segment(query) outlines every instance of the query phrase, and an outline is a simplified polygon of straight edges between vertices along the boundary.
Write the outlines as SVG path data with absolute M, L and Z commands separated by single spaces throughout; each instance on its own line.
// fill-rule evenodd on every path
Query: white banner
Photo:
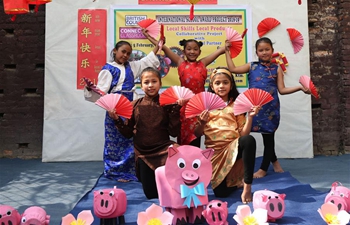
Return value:
M 150 6 L 144 5 L 137 5 L 137 0 L 120 1 L 117 5 L 113 0 L 80 1 L 60 0 L 46 4 L 45 91 L 43 150 L 42 158 L 43 162 L 58 161 L 85 161 L 102 160 L 104 137 L 104 123 L 105 111 L 92 103 L 84 100 L 83 91 L 77 88 L 77 77 L 78 9 L 106 9 L 108 14 L 107 21 L 107 47 L 106 62 L 110 60 L 109 54 L 113 47 L 115 40 L 114 34 L 115 30 L 112 13 L 114 9 L 119 7 L 125 9 L 168 8 L 189 9 L 189 5 L 154 5 Z M 263 1 L 249 0 L 236 0 L 232 6 L 232 0 L 218 0 L 218 5 L 195 5 L 195 16 L 197 10 L 210 8 L 214 10 L 233 8 L 244 8 L 249 10 L 247 41 L 247 61 L 257 60 L 254 43 L 258 38 L 257 26 L 259 22 L 268 17 L 273 17 L 281 23 L 265 35 L 273 41 L 275 51 L 284 53 L 289 62 L 285 76 L 285 87 L 299 85 L 298 80 L 301 75 L 310 75 L 309 60 L 309 55 L 307 5 L 305 1 L 299 6 L 296 0 L 283 1 L 279 0 L 267 0 Z M 280 96 L 281 108 L 281 122 L 276 134 L 276 153 L 279 158 L 308 158 L 313 157 L 312 122 L 311 113 L 311 97 L 301 92 L 288 95 Z M 303 35 L 304 45 L 300 51 L 295 55 L 286 28 L 295 28 Z M 261 135 L 252 133 L 258 140 L 257 156 L 262 155 L 263 148 Z

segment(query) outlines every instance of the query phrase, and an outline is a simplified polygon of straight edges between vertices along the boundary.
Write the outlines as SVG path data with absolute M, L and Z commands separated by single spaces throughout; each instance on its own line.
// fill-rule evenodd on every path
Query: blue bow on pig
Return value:
M 191 206 L 191 201 L 193 201 L 193 203 L 197 209 L 197 206 L 201 204 L 201 202 L 197 196 L 197 195 L 202 196 L 206 195 L 205 194 L 205 190 L 204 183 L 202 182 L 195 186 L 196 187 L 191 188 L 186 185 L 180 185 L 181 198 L 185 198 L 184 204 L 182 205 L 186 205 L 189 209 Z

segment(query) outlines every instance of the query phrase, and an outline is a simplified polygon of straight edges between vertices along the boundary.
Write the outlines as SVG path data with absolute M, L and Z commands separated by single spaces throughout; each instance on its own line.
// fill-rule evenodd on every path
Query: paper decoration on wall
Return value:
M 298 4 L 301 5 L 302 3 L 302 1 L 300 0 L 298 0 Z
M 201 0 L 189 0 L 187 1 L 191 4 L 190 13 L 190 17 L 189 15 L 190 20 L 193 20 L 194 18 L 194 4 L 196 4 Z
M 281 23 L 276 19 L 271 17 L 269 17 L 264 19 L 257 25 L 258 33 L 259 37 L 261 37 L 263 36 L 271 30 L 273 29 Z
M 89 88 L 94 92 L 101 96 L 105 95 L 105 93 L 98 88 L 97 87 L 89 78 L 85 78 L 85 76 L 83 79 L 86 84 L 87 88 Z
M 15 20 L 17 15 L 20 14 L 25 14 L 29 12 L 29 6 L 27 2 L 27 0 L 19 0 L 15 1 L 11 0 L 3 0 L 4 12 L 7 14 L 12 15 L 11 20 L 13 21 Z
M 248 112 L 252 109 L 253 106 L 262 106 L 271 101 L 274 99 L 271 94 L 263 90 L 255 88 L 252 88 L 247 90 L 242 93 L 240 93 L 234 102 L 233 109 L 235 115 L 239 115 Z
M 226 33 L 226 39 L 231 43 L 230 50 L 231 58 L 233 58 L 239 55 L 242 49 L 243 45 L 242 37 L 237 31 L 230 27 L 226 27 L 225 29 Z
M 195 94 L 189 89 L 185 87 L 179 86 L 173 86 L 169 88 L 168 88 L 160 94 L 159 100 L 160 104 L 161 105 L 165 105 L 177 103 L 175 102 L 180 99 L 188 100 L 195 96 Z
M 299 78 L 299 82 L 304 88 L 308 88 L 311 92 L 312 95 L 317 99 L 319 99 L 319 96 L 318 91 L 314 84 L 309 76 L 303 75 Z
M 161 26 L 158 22 L 157 20 L 149 18 L 142 20 L 138 22 L 138 25 L 143 28 L 147 30 L 148 34 L 155 39 L 157 39 L 159 35 L 161 30 Z
M 274 58 L 269 62 L 273 63 L 278 64 L 281 68 L 284 73 L 288 72 L 287 71 L 285 64 L 283 63 L 284 62 L 278 59 Z
M 125 118 L 131 118 L 133 107 L 131 103 L 126 97 L 122 95 L 117 93 L 112 93 L 114 94 L 107 94 L 98 99 L 95 103 L 97 105 L 110 112 L 114 112 L 119 116 L 121 116 Z
M 302 35 L 297 29 L 293 28 L 287 28 L 288 33 L 294 50 L 294 54 L 298 53 L 302 48 L 304 44 L 304 40 Z
M 186 106 L 185 111 L 185 117 L 187 118 L 191 118 L 199 115 L 205 110 L 209 110 L 209 111 L 226 107 L 226 103 L 222 100 L 222 98 L 215 94 L 210 92 L 200 92 L 190 99 Z

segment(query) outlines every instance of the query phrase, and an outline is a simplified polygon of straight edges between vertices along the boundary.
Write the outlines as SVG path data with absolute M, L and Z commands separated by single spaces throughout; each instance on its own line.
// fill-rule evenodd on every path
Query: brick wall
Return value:
M 11 16 L 4 13 L 2 0 L 0 2 L 0 96 L 0 157 L 41 158 L 43 123 L 44 83 L 45 23 L 45 6 L 40 6 L 39 11 L 27 14 L 17 16 L 14 22 L 11 21 Z
M 45 6 L 40 6 L 38 11 L 23 15 L 18 15 L 14 23 L 9 19 L 12 17 L 3 13 L 3 1 L 0 0 L 0 53 L 0 102 L 0 157 L 40 158 L 42 149 L 44 86 Z M 327 1 L 323 0 L 308 0 L 309 20 L 311 77 L 320 92 L 321 98 L 318 100 L 312 99 L 313 132 L 314 149 L 315 155 L 335 155 L 346 152 L 350 154 L 350 76 L 349 72 L 350 68 L 350 0 Z

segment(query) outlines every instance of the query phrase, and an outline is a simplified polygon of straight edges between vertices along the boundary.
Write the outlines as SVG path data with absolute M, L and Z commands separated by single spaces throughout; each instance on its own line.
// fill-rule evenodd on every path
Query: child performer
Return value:
M 294 93 L 301 90 L 308 94 L 311 92 L 302 86 L 289 87 L 285 87 L 284 80 L 284 75 L 281 68 L 276 64 L 270 63 L 274 51 L 272 42 L 269 38 L 264 37 L 257 40 L 255 45 L 256 51 L 259 61 L 250 63 L 237 67 L 234 64 L 230 56 L 226 53 L 226 58 L 229 69 L 233 73 L 239 74 L 248 73 L 249 88 L 258 88 L 268 92 L 273 96 L 274 100 L 264 105 L 260 111 L 258 116 L 254 117 L 252 132 L 258 132 L 262 134 L 264 147 L 263 159 L 259 170 L 254 173 L 254 178 L 260 178 L 265 176 L 271 161 L 275 172 L 284 172 L 277 159 L 275 152 L 275 132 L 279 126 L 280 118 L 280 106 L 278 92 L 282 95 Z M 227 44 L 229 46 L 228 41 Z
M 243 114 L 235 116 L 233 110 L 233 105 L 235 100 L 239 93 L 238 92 L 232 75 L 228 68 L 222 67 L 215 68 L 210 76 L 210 85 L 207 91 L 215 93 L 223 99 L 227 104 L 225 108 L 208 112 L 207 110 L 202 112 L 199 117 L 195 130 L 195 136 L 205 135 L 205 144 L 207 148 L 212 148 L 216 151 L 211 159 L 213 167 L 213 171 L 211 183 L 214 193 L 216 197 L 228 197 L 233 191 L 242 186 L 243 179 L 243 191 L 241 195 L 241 199 L 244 204 L 252 201 L 251 185 L 253 180 L 254 165 L 255 163 L 256 143 L 254 137 L 249 135 L 252 124 L 253 118 L 259 111 L 259 107 L 253 106 L 247 117 Z
M 154 170 L 158 167 L 164 165 L 168 155 L 168 147 L 176 142 L 170 140 L 169 135 L 176 137 L 180 132 L 181 127 L 180 120 L 180 108 L 184 101 L 179 99 L 178 104 L 169 105 L 162 107 L 159 103 L 159 91 L 161 87 L 161 73 L 156 69 L 150 67 L 145 69 L 144 69 L 141 75 L 141 89 L 145 92 L 145 96 L 137 100 L 133 100 L 133 113 L 130 120 L 123 121 L 115 114 L 110 113 L 110 116 L 115 119 L 115 124 L 122 135 L 128 138 L 133 137 L 136 161 L 136 173 L 139 180 L 142 184 L 145 195 L 149 199 L 158 198 Z
M 168 46 L 163 45 L 162 49 L 167 57 L 171 59 L 171 61 L 177 65 L 178 69 L 178 73 L 181 85 L 191 90 L 195 94 L 205 91 L 205 85 L 208 74 L 206 67 L 222 54 L 226 53 L 225 52 L 225 46 L 219 48 L 209 55 L 205 57 L 197 60 L 201 53 L 201 47 L 203 44 L 203 42 L 192 39 L 187 40 L 183 39 L 178 43 L 183 47 L 183 51 L 185 59 L 180 56 L 167 47 Z M 181 145 L 191 145 L 195 146 L 200 147 L 201 141 L 201 137 L 196 137 L 194 134 L 194 129 L 196 121 L 196 118 L 192 118 L 188 119 L 185 118 L 185 107 L 183 107 L 181 111 L 181 120 L 182 124 L 180 137 L 178 137 L 178 143 Z M 158 42 L 148 35 L 146 31 L 144 34 L 154 45 Z
M 97 87 L 105 93 L 120 93 L 127 97 L 130 101 L 133 100 L 133 96 L 135 88 L 134 81 L 140 74 L 143 69 L 150 66 L 156 68 L 160 65 L 159 61 L 155 54 L 158 50 L 158 45 L 145 57 L 138 61 L 127 62 L 132 52 L 132 47 L 130 43 L 126 41 L 118 41 L 111 53 L 113 61 L 105 64 L 98 76 L 98 80 Z M 104 175 L 108 178 L 126 182 L 133 180 L 137 180 L 135 174 L 133 145 L 132 140 L 127 139 L 119 133 L 114 124 L 112 119 L 106 112 L 105 123 L 105 140 L 103 157 L 104 161 Z M 84 91 L 85 99 L 87 100 L 95 102 L 100 96 L 90 90 L 85 89 Z

